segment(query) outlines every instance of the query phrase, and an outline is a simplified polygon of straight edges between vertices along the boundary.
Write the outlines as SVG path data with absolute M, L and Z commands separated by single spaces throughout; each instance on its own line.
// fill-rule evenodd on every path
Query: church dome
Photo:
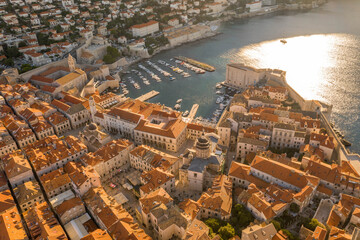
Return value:
M 209 141 L 208 140 L 208 139 L 203 136 L 199 137 L 201 138 L 198 138 L 196 145 L 196 148 L 201 149 L 208 149 L 210 145 Z

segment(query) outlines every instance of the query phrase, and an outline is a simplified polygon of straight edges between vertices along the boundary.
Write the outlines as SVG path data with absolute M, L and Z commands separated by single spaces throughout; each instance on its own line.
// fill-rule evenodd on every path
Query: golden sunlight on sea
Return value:
M 339 53 L 343 54 L 343 51 L 349 51 L 347 46 L 354 44 L 355 40 L 352 35 L 340 34 L 329 34 L 325 35 L 315 35 L 286 38 L 286 43 L 282 43 L 280 39 L 253 44 L 247 46 L 241 49 L 236 53 L 231 54 L 232 62 L 241 62 L 245 64 L 260 68 L 275 68 L 287 71 L 287 82 L 306 99 L 322 99 L 326 90 L 330 88 L 333 83 L 333 72 L 339 65 L 342 59 L 338 58 Z

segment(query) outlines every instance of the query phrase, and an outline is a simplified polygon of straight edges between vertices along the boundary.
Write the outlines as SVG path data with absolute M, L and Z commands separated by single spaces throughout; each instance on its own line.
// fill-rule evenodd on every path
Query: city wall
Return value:
M 103 82 L 102 84 L 97 87 L 96 86 L 96 91 L 97 89 L 99 93 L 101 93 L 108 88 L 118 88 L 119 86 L 119 80 L 114 79 L 116 80 L 108 80 Z
M 77 59 L 80 63 L 84 63 L 81 57 L 83 52 L 87 52 L 93 55 L 95 59 L 95 60 L 102 59 L 106 55 L 107 51 L 107 47 L 111 45 L 110 44 L 104 41 L 99 40 L 101 39 L 96 39 L 96 37 L 92 37 L 92 38 L 87 39 L 83 46 L 82 46 L 76 50 L 76 53 Z
M 322 125 L 327 131 L 328 135 L 334 137 L 335 153 L 335 157 L 333 154 L 333 159 L 339 163 L 343 160 L 354 161 L 360 161 L 360 155 L 349 152 L 342 142 L 340 137 L 336 134 L 330 122 L 330 118 L 332 106 L 327 105 L 315 100 L 306 100 L 289 85 L 286 80 L 286 73 L 282 71 L 278 70 L 267 69 L 266 72 L 267 82 L 269 85 L 286 87 L 289 93 L 290 97 L 296 101 L 299 105 L 303 111 L 316 111 L 319 115 Z
M 19 75 L 19 77 L 22 79 L 27 82 L 33 75 L 38 75 L 42 72 L 46 70 L 51 67 L 55 67 L 60 66 L 68 67 L 68 59 L 66 58 L 62 59 L 62 60 L 50 63 L 34 69 Z
M 124 58 L 126 57 L 123 57 L 121 58 L 115 62 L 111 64 L 109 64 L 105 65 L 108 66 L 110 70 L 117 69 L 115 68 L 122 67 L 128 65 L 128 63 L 126 59 Z
M 306 100 L 289 85 L 286 80 L 286 72 L 279 70 L 267 69 L 265 75 L 267 79 L 267 83 L 270 85 L 277 86 L 281 86 L 286 87 L 290 96 L 293 100 L 297 102 L 303 111 L 316 111 L 319 107 L 315 100 Z

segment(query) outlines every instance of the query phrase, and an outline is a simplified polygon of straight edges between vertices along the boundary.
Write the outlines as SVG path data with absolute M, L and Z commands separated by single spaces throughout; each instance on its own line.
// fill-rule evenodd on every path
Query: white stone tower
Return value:
M 91 115 L 92 117 L 92 121 L 95 122 L 95 113 L 97 112 L 96 107 L 95 101 L 94 100 L 92 96 L 89 98 L 89 103 Z
M 211 154 L 210 147 L 210 143 L 208 139 L 204 136 L 204 132 L 201 137 L 197 139 L 195 146 L 196 153 L 196 157 L 205 159 L 209 158 Z
M 70 72 L 71 72 L 75 71 L 76 67 L 76 60 L 70 55 L 72 54 L 69 54 L 68 59 L 68 64 Z

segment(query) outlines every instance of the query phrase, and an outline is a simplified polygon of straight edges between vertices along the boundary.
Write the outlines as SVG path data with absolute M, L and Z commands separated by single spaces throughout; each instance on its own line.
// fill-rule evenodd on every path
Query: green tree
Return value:
M 63 31 L 60 25 L 57 25 L 53 28 L 58 32 L 56 33 L 61 33 Z
M 39 32 L 36 34 L 39 45 L 51 45 L 49 44 L 56 42 L 53 40 L 49 39 L 49 35 L 48 34 L 44 34 L 40 32 Z
M 107 55 L 104 56 L 103 61 L 107 64 L 111 64 L 115 62 L 115 60 L 112 56 L 107 54 Z
M 281 225 L 280 222 L 276 221 L 277 220 L 272 220 L 271 223 L 273 224 L 277 231 L 279 231 L 281 229 Z
M 119 49 L 109 46 L 107 48 L 107 53 L 104 57 L 103 60 L 106 64 L 110 64 L 115 62 L 116 61 L 121 57 L 121 53 L 117 50 Z
M 19 47 L 22 47 L 27 46 L 27 43 L 24 41 L 23 41 L 19 43 Z
M 326 229 L 325 226 L 316 219 L 313 218 L 311 219 L 308 218 L 308 220 L 307 218 L 303 224 L 304 226 L 312 231 L 314 231 L 317 226 L 321 227 L 325 229 Z
M 254 222 L 254 218 L 252 215 L 244 206 L 240 204 L 236 204 L 233 208 L 232 210 L 232 214 L 230 219 L 230 223 L 236 230 L 236 234 L 240 235 L 241 233 L 241 229 L 247 227 L 253 220 Z
M 148 52 L 150 56 L 151 55 L 154 53 L 154 49 L 152 48 L 148 48 Z
M 117 58 L 121 56 L 121 55 L 117 48 L 116 48 L 109 46 L 107 48 L 107 54 L 111 55 L 112 57 Z
M 31 70 L 37 68 L 34 66 L 29 65 L 31 64 L 23 64 L 20 69 L 20 73 L 23 73 Z
M 235 231 L 233 227 L 234 226 L 232 226 L 228 223 L 227 225 L 222 227 L 219 229 L 219 233 L 220 237 L 224 240 L 227 240 L 235 236 Z
M 298 206 L 296 203 L 291 203 L 290 206 L 290 211 L 294 213 L 298 213 L 300 210 L 299 204 Z
M 253 220 L 254 222 L 254 218 L 252 215 L 244 206 L 240 204 L 236 204 L 233 208 L 232 213 L 232 219 L 236 221 L 234 221 L 230 222 L 233 223 L 234 225 L 238 225 L 240 228 L 247 227 Z
M 292 223 L 295 219 L 292 215 L 289 214 L 287 210 L 285 210 L 281 215 L 275 218 L 275 220 L 279 222 L 281 225 L 281 227 L 285 228 Z
M 207 226 L 211 228 L 214 233 L 218 233 L 219 230 L 222 225 L 222 222 L 221 224 L 220 220 L 214 218 L 210 218 L 206 220 L 205 223 Z
M 7 58 L 5 59 L 4 59 L 0 62 L 3 62 L 1 63 L 7 66 L 12 66 L 10 67 L 14 66 L 14 62 L 12 58 Z
M 288 239 L 291 240 L 296 240 L 297 239 L 291 232 L 286 229 L 285 229 L 280 230 L 287 236 L 288 236 Z
M 8 58 L 16 58 L 22 56 L 22 53 L 19 52 L 18 48 L 14 46 L 10 47 L 9 47 L 5 44 L 3 47 L 4 51 L 4 55 Z

